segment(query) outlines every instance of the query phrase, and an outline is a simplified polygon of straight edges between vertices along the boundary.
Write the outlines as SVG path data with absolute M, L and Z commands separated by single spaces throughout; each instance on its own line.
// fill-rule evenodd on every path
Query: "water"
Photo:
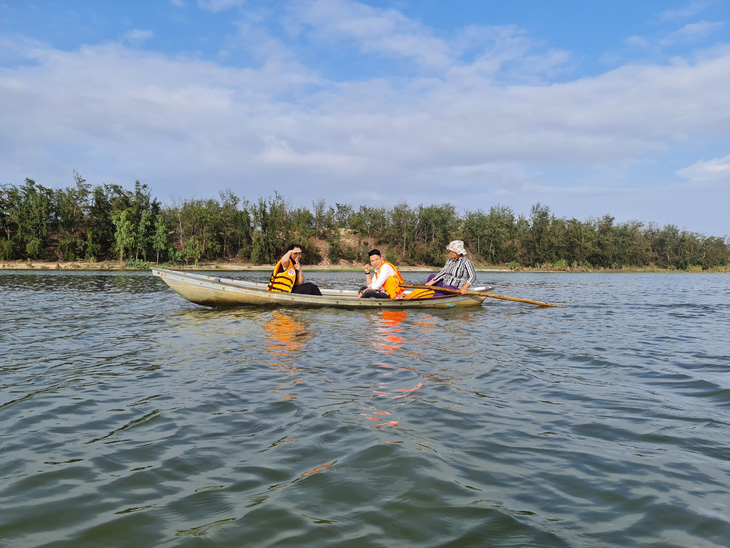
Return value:
M 730 278 L 724 274 L 573 274 L 479 273 L 479 283 L 496 285 L 495 293 L 569 305 L 563 310 L 489 299 L 481 309 L 465 312 L 208 309 L 186 302 L 148 273 L 0 271 L 0 544 L 7 547 L 190 546 L 494 546 L 589 547 L 614 546 L 727 547 L 730 534 Z M 308 279 L 325 287 L 359 286 L 360 275 L 353 273 L 309 273 Z M 422 282 L 423 274 L 406 273 L 407 281 Z M 247 278 L 264 280 L 266 273 L 253 273 Z

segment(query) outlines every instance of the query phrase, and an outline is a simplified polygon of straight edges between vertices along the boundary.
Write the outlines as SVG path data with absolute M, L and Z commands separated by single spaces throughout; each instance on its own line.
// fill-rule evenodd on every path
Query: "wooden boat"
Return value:
M 480 306 L 486 297 L 479 295 L 453 295 L 423 299 L 402 299 L 398 300 L 384 299 L 358 299 L 356 290 L 343 290 L 321 289 L 322 296 L 267 291 L 267 284 L 193 273 L 153 268 L 152 274 L 159 277 L 172 289 L 187 300 L 200 305 L 215 307 L 249 306 L 314 307 L 382 309 L 440 309 L 463 308 Z

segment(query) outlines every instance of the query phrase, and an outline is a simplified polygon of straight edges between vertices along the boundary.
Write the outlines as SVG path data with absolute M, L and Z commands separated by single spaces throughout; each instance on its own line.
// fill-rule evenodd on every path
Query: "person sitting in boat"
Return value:
M 449 253 L 450 257 L 443 268 L 439 273 L 430 275 L 427 279 L 425 285 L 460 290 L 461 294 L 466 294 L 469 288 L 476 280 L 476 273 L 475 268 L 471 260 L 466 257 L 467 253 L 462 240 L 456 240 L 449 243 L 445 248 Z M 415 290 L 409 296 L 409 298 L 427 298 L 433 296 L 442 296 L 450 294 L 436 290 Z
M 382 298 L 399 299 L 403 298 L 404 288 L 400 287 L 400 283 L 405 283 L 403 278 L 396 267 L 391 263 L 383 259 L 381 252 L 377 249 L 373 249 L 368 253 L 370 264 L 364 265 L 364 270 L 366 274 L 366 281 L 367 285 L 361 287 L 359 291 L 358 297 L 363 298 Z M 371 269 L 374 271 L 375 277 L 371 277 Z
M 303 282 L 303 276 L 300 262 L 302 253 L 301 245 L 295 244 L 291 244 L 276 265 L 267 288 L 269 291 L 282 292 L 289 292 L 301 294 L 316 295 L 321 295 L 321 292 L 317 285 L 309 282 Z

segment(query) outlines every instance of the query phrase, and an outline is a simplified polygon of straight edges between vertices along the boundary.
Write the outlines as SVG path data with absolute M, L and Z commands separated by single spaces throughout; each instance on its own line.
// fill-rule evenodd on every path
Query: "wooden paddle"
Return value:
M 466 292 L 466 295 L 478 295 L 498 299 L 532 304 L 543 307 L 560 307 L 565 308 L 565 306 L 537 301 L 511 297 L 494 294 L 486 292 L 474 291 Z M 418 289 L 430 289 L 435 291 L 458 294 L 462 294 L 460 290 L 433 286 L 405 284 L 401 283 L 400 286 L 402 287 Z

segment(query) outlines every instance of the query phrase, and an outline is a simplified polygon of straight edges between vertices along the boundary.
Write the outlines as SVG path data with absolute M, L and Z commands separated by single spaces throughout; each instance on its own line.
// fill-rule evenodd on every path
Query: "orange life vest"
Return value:
M 406 283 L 397 268 L 391 263 L 384 260 L 382 264 L 386 264 L 392 267 L 395 272 L 395 275 L 388 277 L 382 287 L 382 290 L 386 292 L 391 299 L 393 299 L 404 293 L 405 289 L 399 286 L 400 283 Z
M 422 299 L 434 297 L 435 291 L 431 289 L 416 289 L 412 291 L 412 292 L 405 296 L 405 299 Z
M 266 290 L 278 292 L 291 292 L 297 278 L 297 273 L 293 266 L 292 260 L 289 260 L 289 269 L 283 269 L 280 260 L 275 267 L 268 286 Z

